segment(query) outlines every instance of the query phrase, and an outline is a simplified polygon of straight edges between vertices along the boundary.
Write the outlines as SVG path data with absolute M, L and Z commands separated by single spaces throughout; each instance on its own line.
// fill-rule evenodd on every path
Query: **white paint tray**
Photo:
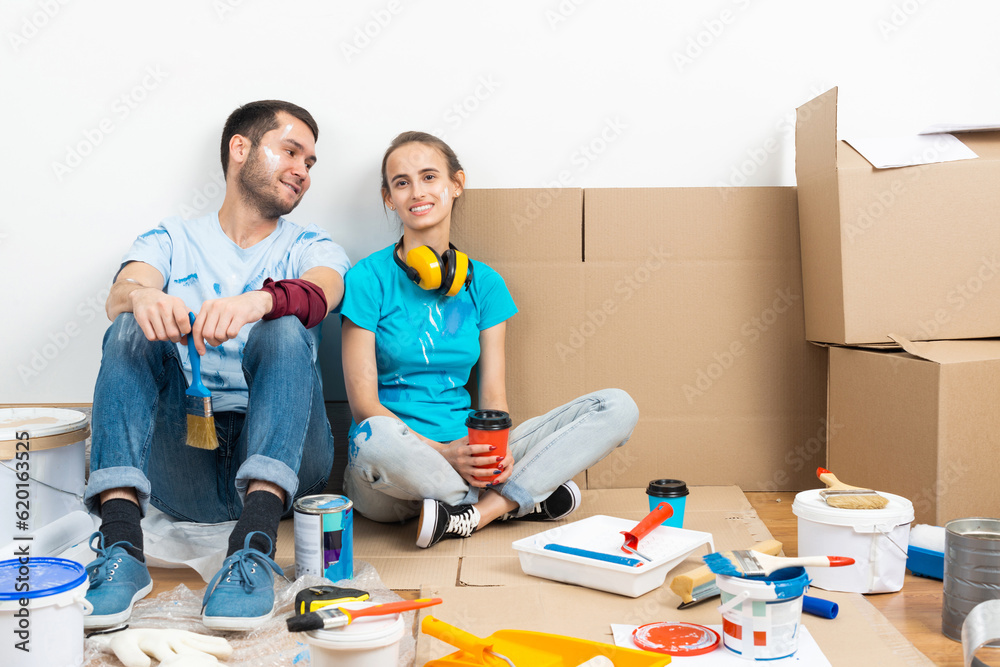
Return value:
M 512 546 L 518 553 L 522 570 L 529 575 L 614 593 L 630 597 L 638 597 L 663 585 L 668 572 L 679 564 L 701 546 L 708 545 L 710 553 L 715 551 L 712 534 L 659 525 L 639 541 L 638 550 L 652 560 L 637 567 L 598 560 L 544 549 L 546 544 L 556 544 L 618 556 L 629 556 L 620 549 L 624 541 L 623 531 L 631 531 L 636 525 L 637 521 L 598 515 L 565 525 L 513 542 Z

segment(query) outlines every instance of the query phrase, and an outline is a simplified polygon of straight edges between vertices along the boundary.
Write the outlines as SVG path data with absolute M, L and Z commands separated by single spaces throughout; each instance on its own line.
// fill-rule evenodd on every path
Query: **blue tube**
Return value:
M 820 598 L 808 596 L 803 596 L 803 612 L 820 617 L 829 619 L 833 619 L 837 617 L 839 611 L 839 607 L 836 603 Z

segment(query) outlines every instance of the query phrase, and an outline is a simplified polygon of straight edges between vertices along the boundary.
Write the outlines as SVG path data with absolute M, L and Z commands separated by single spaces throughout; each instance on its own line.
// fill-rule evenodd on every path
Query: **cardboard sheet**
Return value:
M 562 522 L 536 522 L 514 521 L 491 525 L 470 540 L 444 540 L 429 550 L 415 547 L 416 519 L 400 524 L 380 524 L 355 515 L 354 559 L 373 563 L 388 586 L 396 590 L 417 590 L 426 585 L 456 585 L 490 587 L 517 584 L 529 585 L 540 580 L 522 573 L 517 553 L 511 546 L 513 541 L 598 514 L 633 520 L 637 523 L 648 513 L 648 501 L 643 489 L 617 489 L 584 490 L 582 507 Z M 745 548 L 753 543 L 771 537 L 738 487 L 691 486 L 687 504 L 685 528 L 713 533 L 718 549 Z M 679 572 L 699 566 L 701 562 L 697 554 L 675 569 Z M 286 536 L 279 532 L 279 545 L 291 545 L 290 531 Z M 279 550 L 278 563 L 284 565 L 285 554 Z M 283 522 L 283 529 L 290 530 L 292 522 Z M 667 584 L 673 576 L 668 574 Z
M 579 587 L 540 582 L 532 584 L 485 588 L 475 587 L 425 587 L 420 596 L 441 596 L 445 603 L 422 613 L 421 618 L 428 614 L 484 638 L 501 629 L 529 630 L 612 643 L 611 623 L 636 625 L 656 621 L 684 621 L 703 624 L 718 624 L 722 620 L 713 600 L 681 611 L 676 609 L 677 598 L 664 588 L 635 599 Z M 838 618 L 830 620 L 803 615 L 803 622 L 831 665 L 877 665 L 881 667 L 916 667 L 934 664 L 918 651 L 859 594 L 831 593 L 823 591 L 820 596 L 836 602 L 840 608 Z M 449 654 L 456 649 L 420 633 L 417 640 L 417 665 Z
M 825 359 L 821 351 L 805 342 L 796 196 L 794 188 L 672 188 L 469 190 L 456 213 L 453 235 L 456 246 L 501 273 L 520 311 L 507 324 L 507 397 L 515 423 L 543 413 L 588 392 L 616 386 L 628 392 L 640 408 L 640 422 L 629 443 L 586 472 L 587 489 L 635 488 L 657 477 L 676 477 L 693 484 L 736 484 L 747 490 L 795 490 L 808 484 L 808 467 L 788 463 L 824 426 Z M 816 462 L 825 460 L 825 443 L 817 439 Z M 734 451 L 752 452 L 751 456 L 731 456 Z

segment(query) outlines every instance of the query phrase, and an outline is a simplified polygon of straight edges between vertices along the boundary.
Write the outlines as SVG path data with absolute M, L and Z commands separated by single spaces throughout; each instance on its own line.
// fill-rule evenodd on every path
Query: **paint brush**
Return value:
M 821 556 L 792 558 L 772 556 L 751 550 L 734 550 L 729 557 L 721 553 L 708 554 L 702 558 L 711 571 L 717 575 L 725 575 L 737 577 L 767 576 L 775 571 L 790 567 L 838 567 L 852 565 L 856 562 L 851 557 L 829 556 Z
M 683 609 L 698 603 L 704 599 L 719 595 L 719 590 L 715 584 L 715 575 L 707 566 L 703 565 L 697 568 L 675 576 L 670 585 L 671 590 L 680 597 L 682 601 L 678 609 Z M 782 543 L 773 539 L 754 543 L 751 548 L 758 552 L 776 556 L 782 551 Z M 729 551 L 722 554 L 729 555 Z
M 817 477 L 829 487 L 825 490 L 820 491 L 820 495 L 829 506 L 844 509 L 882 509 L 888 505 L 888 499 L 880 495 L 876 491 L 848 485 L 841 482 L 827 469 L 821 467 L 817 469 Z
M 185 404 L 187 419 L 187 435 L 186 444 L 199 449 L 213 450 L 218 448 L 218 440 L 215 427 L 212 406 L 211 393 L 204 385 L 201 378 L 200 356 L 196 348 L 193 335 L 189 332 L 187 341 L 192 371 L 192 379 L 191 384 L 185 393 Z M 189 312 L 190 323 L 194 325 L 195 317 L 193 312 Z
M 406 600 L 390 603 L 379 604 L 359 609 L 349 609 L 341 607 L 333 608 L 326 608 L 300 615 L 290 617 L 286 621 L 288 632 L 301 632 L 315 630 L 331 629 L 347 625 L 357 618 L 371 616 L 387 615 L 437 605 L 444 601 L 440 598 L 423 598 L 414 600 Z

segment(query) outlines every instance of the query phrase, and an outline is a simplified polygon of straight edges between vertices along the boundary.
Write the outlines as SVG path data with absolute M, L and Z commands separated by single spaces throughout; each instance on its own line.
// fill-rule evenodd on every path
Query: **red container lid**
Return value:
M 721 638 L 717 632 L 704 626 L 685 622 L 654 622 L 637 627 L 633 632 L 633 640 L 637 646 L 645 650 L 676 656 L 695 656 L 705 654 L 715 650 L 719 645 Z

